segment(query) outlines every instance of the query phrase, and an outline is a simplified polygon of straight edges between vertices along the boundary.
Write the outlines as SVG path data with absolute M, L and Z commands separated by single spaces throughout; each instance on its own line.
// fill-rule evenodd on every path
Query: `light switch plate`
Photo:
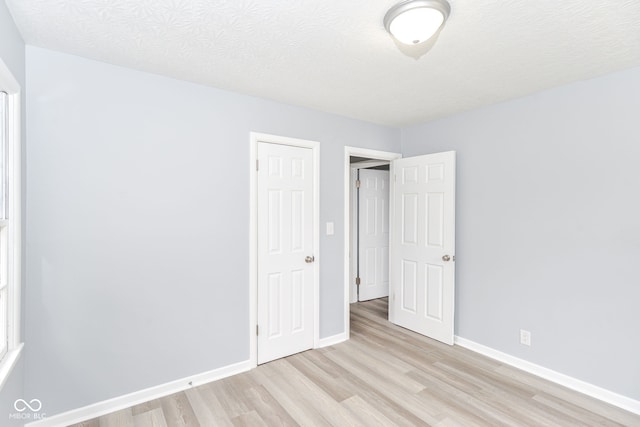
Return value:
M 326 225 L 326 235 L 334 235 L 334 223 L 332 222 L 327 222 Z

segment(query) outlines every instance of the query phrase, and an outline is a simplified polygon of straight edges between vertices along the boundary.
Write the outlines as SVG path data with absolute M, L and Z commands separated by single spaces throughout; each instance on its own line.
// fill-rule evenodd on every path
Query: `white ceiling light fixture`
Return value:
M 401 43 L 411 45 L 422 43 L 432 37 L 444 24 L 450 13 L 450 4 L 445 0 L 407 0 L 393 6 L 386 14 L 383 21 L 386 30 Z

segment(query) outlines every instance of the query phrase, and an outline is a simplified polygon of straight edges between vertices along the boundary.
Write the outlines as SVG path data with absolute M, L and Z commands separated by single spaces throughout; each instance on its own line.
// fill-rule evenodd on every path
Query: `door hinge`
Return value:
M 260 170 L 259 169 L 259 161 L 260 160 L 256 159 L 256 171 Z
M 355 185 L 356 183 L 356 188 L 360 188 L 361 186 L 361 182 L 358 178 L 358 180 L 356 180 Z
M 356 277 L 355 283 L 357 284 L 355 285 L 360 285 L 361 281 L 360 277 Z
M 256 336 L 260 335 L 259 334 L 259 327 L 260 326 L 256 325 Z

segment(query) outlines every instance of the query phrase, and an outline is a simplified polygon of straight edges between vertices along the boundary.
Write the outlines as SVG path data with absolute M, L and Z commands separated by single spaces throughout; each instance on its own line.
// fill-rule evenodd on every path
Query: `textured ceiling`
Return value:
M 428 121 L 439 117 L 521 96 L 572 81 L 589 78 L 617 70 L 640 65 L 640 0 L 450 0 L 452 12 L 445 27 L 427 52 L 402 52 L 382 27 L 383 15 L 397 0 L 6 0 L 26 43 L 177 78 L 378 123 L 397 126 Z

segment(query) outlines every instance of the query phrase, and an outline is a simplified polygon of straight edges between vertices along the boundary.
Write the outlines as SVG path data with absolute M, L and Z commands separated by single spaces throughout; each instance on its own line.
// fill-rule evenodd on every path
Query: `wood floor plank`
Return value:
M 406 361 L 405 360 L 405 353 L 399 353 L 388 351 L 372 351 L 377 349 L 372 347 L 370 343 L 364 340 L 350 339 L 351 351 L 364 354 L 373 359 L 379 364 L 390 366 L 402 375 L 415 369 L 415 365 Z
M 621 424 L 601 416 L 594 412 L 573 404 L 565 400 L 559 399 L 554 396 L 542 393 L 533 397 L 534 401 L 544 404 L 546 408 L 551 408 L 557 411 L 575 419 L 577 421 L 582 419 L 590 421 L 589 423 L 601 426 L 621 427 Z
M 581 394 L 458 346 L 448 346 L 389 323 L 387 298 L 353 304 L 351 308 L 351 340 L 321 349 L 308 351 L 262 365 L 248 372 L 194 388 L 81 423 L 74 427 L 120 427 L 299 426 L 436 426 L 441 427 L 468 426 L 629 426 L 640 427 L 640 416 Z
M 393 421 L 393 426 L 426 426 L 430 425 L 413 413 L 409 411 L 388 396 L 385 390 L 381 390 L 371 386 L 367 381 L 354 374 L 329 358 L 332 352 L 326 352 L 322 354 L 315 352 L 306 352 L 305 356 L 324 369 L 328 371 L 333 371 L 339 373 L 337 380 L 346 388 L 352 391 L 353 394 L 358 396 L 383 412 L 387 417 Z
M 243 398 L 241 389 L 237 387 L 235 381 L 229 378 L 226 378 L 206 385 L 203 387 L 209 387 L 213 393 L 217 398 L 228 417 L 232 419 L 248 412 L 251 410 Z
M 414 394 L 424 389 L 424 385 L 405 376 L 401 370 L 396 369 L 392 366 L 379 363 L 376 359 L 365 354 L 361 353 L 354 353 L 351 347 L 342 347 L 341 349 L 331 353 L 328 357 L 339 363 L 350 367 L 350 371 L 363 378 L 365 378 L 373 384 L 385 385 L 405 392 L 409 394 Z
M 160 399 L 160 402 L 162 410 L 168 425 L 178 427 L 199 427 L 199 423 L 193 409 L 185 393 L 181 392 Z
M 324 417 L 321 412 L 321 408 L 317 407 L 303 399 L 299 399 L 299 392 L 290 385 L 291 381 L 295 381 L 295 378 L 286 379 L 277 375 L 266 375 L 262 376 L 262 371 L 255 374 L 262 377 L 262 383 L 265 388 L 279 403 L 290 416 L 295 420 L 297 424 L 304 426 L 310 425 L 317 426 L 330 426 L 331 424 Z
M 335 401 L 340 402 L 354 395 L 353 392 L 342 386 L 339 380 L 337 382 L 335 377 L 327 376 L 326 371 L 322 370 L 319 366 L 311 362 L 302 354 L 289 358 L 288 362 L 302 374 L 318 385 L 321 389 L 335 400 Z
M 361 424 L 365 426 L 390 426 L 397 425 L 375 407 L 366 402 L 359 395 L 354 395 L 342 401 L 342 405 L 349 410 L 356 417 L 357 417 Z
M 275 426 L 297 426 L 299 425 L 291 416 L 267 390 L 263 385 L 260 385 L 250 389 L 244 390 L 244 394 L 254 408 L 257 413 L 268 425 Z
M 134 427 L 134 421 L 132 413 L 130 408 L 122 410 L 103 416 L 99 418 L 100 427 Z
M 413 414 L 425 423 L 429 425 L 439 422 L 440 412 L 438 408 L 435 408 L 427 402 L 422 402 L 416 397 L 415 393 L 425 388 L 422 385 L 407 378 L 397 378 L 381 377 L 378 373 L 377 369 L 360 364 L 357 359 L 342 350 L 338 351 L 327 354 L 331 358 L 337 363 L 350 366 L 353 374 L 363 380 L 363 382 L 377 389 L 384 390 L 385 395 L 409 412 Z
M 553 383 L 542 378 L 515 368 L 511 366 L 502 365 L 496 369 L 496 372 L 511 380 L 525 384 L 537 390 L 582 407 L 590 408 L 591 411 L 604 417 L 625 426 L 640 426 L 637 415 L 631 413 L 609 404 L 605 403 L 594 398 L 574 391 L 565 387 Z
M 78 424 L 76 425 L 79 427 L 100 427 L 100 420 L 97 418 L 94 419 L 85 421 Z
M 146 402 L 136 405 L 131 408 L 131 412 L 133 416 L 140 414 L 145 413 L 150 411 L 161 407 L 161 403 L 160 400 L 156 399 L 151 401 Z
M 320 387 L 311 380 L 303 375 L 292 366 L 288 359 L 280 361 L 277 366 L 281 373 L 283 378 L 296 378 L 296 380 L 290 382 L 291 386 L 298 392 L 298 401 L 305 400 L 311 405 L 323 408 L 323 417 L 328 421 L 330 425 L 351 426 L 357 426 L 361 425 L 356 418 L 352 416 L 350 412 L 343 407 Z
M 449 372 L 444 372 L 431 364 L 422 364 L 406 374 L 409 377 L 423 384 L 427 388 L 439 387 L 448 389 L 452 395 L 457 395 L 466 393 L 472 395 L 483 389 L 480 386 L 466 379 Z
M 475 370 L 468 365 L 460 363 L 456 360 L 448 359 L 448 360 L 436 362 L 434 366 L 447 372 L 461 377 L 475 384 L 484 389 L 500 390 L 504 391 L 513 396 L 519 396 L 525 399 L 530 399 L 535 395 L 535 391 L 528 388 L 521 384 L 502 381 L 498 375 L 491 375 L 490 372 L 482 370 Z
M 232 418 L 233 425 L 237 427 L 248 427 L 269 426 L 259 415 L 256 411 L 250 411 L 236 417 Z
M 218 399 L 213 393 L 209 387 L 201 386 L 200 387 L 189 389 L 184 392 L 192 408 L 197 420 L 201 426 L 215 426 L 230 427 L 234 425 L 229 418 L 225 415 L 224 409 Z
M 425 367 L 409 374 L 419 381 L 423 381 L 429 390 L 437 390 L 445 392 L 451 400 L 452 395 L 457 400 L 480 411 L 492 413 L 499 423 L 506 425 L 550 425 L 544 422 L 544 414 L 539 411 L 531 410 L 530 405 L 519 405 L 514 400 L 513 396 L 503 393 L 487 392 L 477 385 L 467 382 L 449 374 L 444 374 L 436 368 L 425 372 Z
M 483 417 L 477 412 L 467 406 L 456 399 L 450 399 L 445 395 L 440 393 L 435 389 L 426 389 L 420 392 L 420 397 L 438 407 L 441 412 L 447 416 L 454 417 L 458 421 L 467 426 L 482 426 L 486 425 L 503 426 L 507 424 L 497 422 L 496 418 L 487 419 Z
M 160 408 L 156 408 L 149 411 L 135 415 L 133 418 L 135 427 L 168 427 L 162 411 Z

